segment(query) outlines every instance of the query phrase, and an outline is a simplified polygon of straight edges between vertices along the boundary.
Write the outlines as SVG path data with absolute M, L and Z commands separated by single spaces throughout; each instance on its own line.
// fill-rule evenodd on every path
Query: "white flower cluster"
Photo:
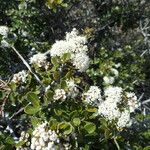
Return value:
M 57 42 L 53 44 L 51 49 L 50 52 L 50 53 L 52 57 L 55 56 L 61 56 L 65 53 L 74 53 L 74 54 L 82 52 L 83 54 L 83 52 L 87 52 L 88 50 L 87 45 L 85 45 L 87 42 L 87 40 L 85 36 L 81 36 L 77 35 L 79 34 L 77 30 L 74 28 L 70 33 L 66 33 L 66 35 L 65 40 L 55 41 Z
M 64 89 L 57 89 L 56 88 L 55 93 L 53 97 L 54 100 L 60 100 L 58 99 L 65 100 L 66 98 L 66 91 L 65 93 Z
M 71 44 L 66 41 L 60 40 L 61 41 L 56 41 L 52 46 L 51 51 L 50 49 L 50 54 L 52 57 L 57 56 L 63 56 L 63 54 L 68 53 L 70 53 L 72 48 L 72 46 L 70 45 Z
M 102 102 L 101 91 L 99 88 L 100 87 L 94 86 L 90 86 L 89 90 L 85 93 L 83 95 L 83 100 L 84 98 L 86 103 L 91 103 L 92 104 L 93 103 L 98 105 Z
M 0 35 L 1 35 L 5 38 L 7 38 L 9 32 L 9 28 L 6 26 L 0 26 Z
M 49 130 L 47 128 L 47 123 L 42 123 L 44 124 L 40 124 L 38 127 L 37 126 L 33 132 L 33 137 L 31 139 L 31 147 L 30 145 L 31 150 L 55 150 L 59 147 L 56 146 L 59 144 L 59 140 L 58 136 L 55 131 Z
M 65 82 L 67 82 L 68 91 L 67 95 L 72 98 L 76 97 L 78 95 L 79 91 L 77 88 L 77 86 L 74 81 L 75 80 L 70 80 Z
M 110 121 L 120 118 L 120 122 L 119 120 L 120 123 L 122 118 L 123 120 L 123 116 L 121 119 L 121 114 L 122 114 L 118 107 L 118 104 L 121 102 L 122 98 L 123 91 L 122 88 L 118 87 L 109 87 L 104 91 L 105 97 L 105 101 L 101 104 L 98 106 L 98 113 L 102 115 Z M 117 124 L 117 125 L 121 125 L 119 124 L 121 123 Z M 126 126 L 126 124 L 123 125 Z
M 102 115 L 108 119 L 109 121 L 110 119 L 110 121 L 115 119 L 119 117 L 120 116 L 120 112 L 118 107 L 117 106 L 117 102 L 118 104 L 121 100 L 122 96 L 122 88 L 116 87 L 108 87 L 104 92 L 105 97 L 105 101 L 98 106 L 98 113 Z
M 115 120 L 115 119 L 120 117 L 120 113 L 119 108 L 118 108 L 116 103 L 108 100 L 106 100 L 98 106 L 98 114 L 102 115 L 103 116 L 110 121 Z
M 131 117 L 130 119 L 130 114 L 129 110 L 124 110 L 121 114 L 119 118 L 118 119 L 117 124 L 118 128 L 122 128 L 131 126 L 132 122 Z
M 24 70 L 22 71 L 21 71 L 15 74 L 14 75 L 11 81 L 17 84 L 20 83 L 26 83 L 27 77 L 28 75 L 26 71 Z
M 130 113 L 134 112 L 137 107 L 139 106 L 137 100 L 137 98 L 134 93 L 128 93 L 126 92 L 125 94 L 127 98 L 126 101 L 128 102 L 123 105 L 124 101 L 123 95 L 124 97 L 123 89 L 119 87 L 107 87 L 104 92 L 105 100 L 101 103 L 98 106 L 98 114 L 102 115 L 103 116 L 110 121 L 115 120 L 117 120 L 117 124 L 116 122 L 118 128 L 128 127 L 131 123 Z M 123 111 L 121 108 L 119 107 L 123 107 Z
M 35 64 L 39 67 L 46 67 L 47 65 L 47 60 L 46 62 L 47 56 L 45 54 L 39 53 L 34 55 L 32 55 L 34 56 L 30 58 L 30 62 L 31 64 Z
M 127 96 L 129 109 L 131 113 L 135 111 L 135 108 L 136 110 L 139 106 L 140 108 L 140 103 L 139 103 L 137 98 L 135 94 L 136 93 L 128 92 L 127 91 L 126 96 Z
M 88 69 L 89 65 L 89 58 L 86 53 L 80 53 L 82 52 L 79 53 L 75 55 L 74 54 L 73 60 L 73 64 L 75 67 L 77 69 L 81 72 L 83 72 Z
M 106 100 L 107 100 L 113 103 L 117 103 L 121 102 L 122 98 L 123 90 L 121 87 L 113 87 L 109 86 L 111 87 L 106 88 L 104 92 L 104 93 Z
M 6 26 L 0 26 L 0 35 L 2 36 L 1 45 L 3 47 L 10 47 L 10 46 L 6 40 L 7 36 L 8 38 L 9 28 Z
M 75 29 L 73 29 L 70 33 L 66 33 L 66 35 L 65 40 L 56 41 L 55 45 L 54 43 L 50 51 L 50 54 L 52 57 L 57 56 L 63 56 L 63 54 L 67 53 L 71 53 L 73 65 L 74 65 L 76 69 L 77 69 L 81 72 L 82 72 L 86 71 L 89 66 L 89 58 L 86 52 L 88 51 L 87 45 L 85 45 L 87 42 L 87 40 L 85 36 L 80 36 L 78 35 L 78 31 Z
M 18 142 L 22 142 L 20 141 L 26 142 L 22 145 L 24 146 L 20 146 L 15 149 L 18 150 L 29 150 L 30 143 L 29 140 L 29 134 L 23 131 L 22 130 L 21 135 Z
M 80 36 L 78 31 L 74 28 L 70 33 L 66 33 L 66 38 L 65 38 L 68 43 L 70 43 L 71 46 L 72 44 L 71 52 L 77 53 L 82 52 L 87 52 L 88 50 L 87 45 L 85 45 L 87 42 L 87 38 L 84 36 Z

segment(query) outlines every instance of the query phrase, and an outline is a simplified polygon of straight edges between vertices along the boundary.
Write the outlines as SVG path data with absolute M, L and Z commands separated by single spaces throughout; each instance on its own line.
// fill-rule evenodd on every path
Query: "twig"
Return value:
M 150 26 L 147 25 L 150 23 L 149 19 L 148 21 L 147 19 L 146 22 L 143 28 L 142 23 L 142 21 L 140 21 L 140 31 L 144 38 L 145 45 L 149 46 L 148 47 L 148 49 L 144 51 L 141 55 L 142 57 L 149 49 L 150 51 L 150 40 L 149 39 L 150 35 L 147 30 L 150 28 Z
M 10 45 L 10 46 L 16 54 L 17 54 L 24 64 L 28 69 L 31 73 L 32 75 L 33 73 L 33 75 L 38 82 L 43 86 L 42 83 L 39 78 L 32 70 L 30 66 L 20 53 L 16 50 L 16 48 L 8 43 L 8 42 L 6 43 Z
M 113 138 L 115 143 L 118 150 L 120 150 L 120 147 L 116 139 L 117 138 Z
M 148 99 L 144 101 L 143 100 L 142 104 L 145 104 L 150 102 L 150 99 Z
M 10 94 L 10 91 L 5 97 L 0 109 L 0 115 L 5 118 L 4 110 L 6 102 Z
M 148 106 L 144 105 L 143 105 L 146 109 L 150 111 L 150 108 Z
M 142 93 L 138 100 L 139 101 L 141 101 L 142 97 L 143 99 L 144 93 Z
M 20 113 L 25 109 L 23 108 L 20 109 L 16 112 L 10 117 L 9 116 L 9 120 L 10 120 L 14 117 Z

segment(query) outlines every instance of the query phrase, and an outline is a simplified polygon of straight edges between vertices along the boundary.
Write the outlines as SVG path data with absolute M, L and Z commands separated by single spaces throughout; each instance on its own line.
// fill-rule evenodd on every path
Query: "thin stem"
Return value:
M 24 64 L 33 75 L 38 82 L 42 85 L 42 83 L 39 78 L 32 70 L 30 66 L 20 53 L 16 50 L 16 48 L 8 43 L 15 53 L 17 54 Z
M 120 150 L 120 147 L 115 137 L 114 140 L 114 141 L 118 150 Z

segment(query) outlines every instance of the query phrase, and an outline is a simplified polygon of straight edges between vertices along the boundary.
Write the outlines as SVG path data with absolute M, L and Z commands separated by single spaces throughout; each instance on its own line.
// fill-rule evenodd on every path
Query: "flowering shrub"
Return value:
M 132 139 L 137 132 L 134 131 L 134 126 L 138 126 L 141 121 L 138 117 L 140 114 L 141 108 L 141 104 L 138 97 L 133 91 L 129 91 L 118 86 L 114 86 L 111 84 L 103 84 L 100 82 L 94 83 L 92 86 L 85 78 L 88 74 L 88 70 L 90 67 L 90 60 L 88 53 L 87 40 L 85 36 L 81 36 L 75 28 L 70 33 L 66 33 L 64 40 L 56 41 L 51 47 L 51 49 L 44 53 L 38 53 L 32 56 L 29 60 L 34 72 L 29 67 L 29 71 L 25 70 L 15 73 L 9 83 L 3 82 L 3 89 L 0 94 L 0 99 L 4 99 L 4 104 L 7 100 L 7 106 L 5 109 L 5 113 L 1 116 L 6 120 L 3 127 L 3 132 L 0 132 L 1 146 L 2 149 L 11 149 L 15 148 L 18 150 L 28 149 L 37 150 L 62 149 L 66 150 L 73 149 L 81 149 L 85 150 L 90 149 L 125 149 L 136 148 L 136 143 L 138 147 L 140 147 L 135 140 Z M 114 69 L 111 69 L 115 76 L 118 76 L 118 72 Z M 147 141 L 143 141 L 143 147 L 146 147 Z M 0 113 L 4 113 L 2 109 Z M 145 137 L 141 135 L 140 137 Z

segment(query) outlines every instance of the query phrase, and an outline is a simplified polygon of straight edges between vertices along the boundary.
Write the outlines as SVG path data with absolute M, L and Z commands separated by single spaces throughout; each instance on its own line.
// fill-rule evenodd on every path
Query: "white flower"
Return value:
M 98 109 L 98 113 L 102 115 L 109 120 L 110 120 L 110 121 L 115 119 L 119 117 L 120 116 L 120 112 L 118 106 L 117 108 L 117 103 L 121 101 L 122 99 L 122 88 L 118 87 L 110 87 L 112 86 L 109 87 L 104 90 L 105 100 L 104 102 L 99 105 Z
M 64 53 L 70 53 L 71 55 L 71 60 L 73 64 L 76 68 L 77 69 L 82 72 L 86 70 L 89 66 L 89 58 L 86 53 L 88 50 L 88 49 L 87 45 L 85 45 L 87 42 L 87 38 L 84 36 L 80 36 L 78 35 L 78 31 L 75 29 L 74 28 L 71 32 L 67 33 L 66 34 L 65 40 L 56 41 L 52 46 L 50 53 L 51 57 L 58 56 L 62 57 Z
M 78 35 L 78 31 L 75 29 L 74 28 L 71 32 L 67 33 L 66 34 L 65 40 L 56 41 L 52 46 L 51 51 L 50 49 L 50 54 L 52 57 L 57 56 L 63 56 L 63 54 L 68 53 L 72 53 L 76 54 L 74 53 L 84 52 L 88 51 L 88 49 L 86 45 L 85 45 L 87 42 L 87 38 L 84 36 L 80 36 Z
M 55 93 L 53 97 L 54 100 L 59 100 L 60 99 L 65 100 L 66 98 L 66 92 L 62 89 L 57 89 L 56 88 Z
M 138 106 L 136 102 L 137 102 L 137 98 L 135 94 L 133 93 L 124 93 L 122 88 L 118 87 L 112 87 L 110 86 L 104 90 L 105 101 L 102 102 L 98 107 L 98 114 L 101 115 L 111 122 L 112 120 L 116 121 L 117 128 L 121 128 L 128 127 L 132 124 L 132 121 L 130 117 L 130 113 L 134 111 Z M 125 94 L 126 94 L 127 100 L 128 98 L 128 102 L 124 107 L 123 112 L 121 109 L 119 104 L 122 104 L 124 101 L 123 97 L 126 95 L 122 95 Z
M 0 35 L 1 35 L 6 38 L 8 36 L 9 28 L 6 26 L 0 26 Z
M 85 54 L 87 53 L 78 53 L 74 56 L 73 60 L 73 64 L 75 67 L 77 69 L 81 72 L 83 72 L 87 70 L 89 66 L 89 57 Z
M 109 77 L 111 76 L 107 77 L 109 76 L 104 76 L 103 81 L 104 79 L 105 84 L 113 84 L 115 79 L 113 78 L 115 77 Z
M 68 53 L 70 53 L 73 46 L 73 43 L 72 45 L 66 41 L 60 40 L 61 41 L 56 41 L 52 46 L 51 51 L 50 49 L 50 54 L 52 57 L 57 56 L 63 56 L 63 54 Z
M 4 39 L 2 40 L 1 41 L 1 46 L 4 47 L 9 48 L 10 46 L 10 44 Z
M 117 125 L 119 129 L 120 128 L 129 127 L 131 125 L 130 112 L 128 110 L 124 110 L 126 111 L 123 111 L 118 119 Z
M 51 149 L 52 148 L 54 143 L 53 142 L 49 142 L 48 144 L 48 148 Z
M 110 121 L 114 120 L 119 117 L 120 117 L 120 112 L 118 108 L 116 103 L 115 102 L 113 103 L 112 101 L 106 100 L 105 101 L 101 103 L 98 107 L 98 114 L 102 115 L 103 116 Z
M 76 43 L 85 44 L 87 43 L 87 38 L 84 36 L 80 36 L 78 30 L 76 28 L 72 28 L 74 29 L 70 32 L 67 32 L 66 35 L 66 39 L 65 37 L 66 41 L 69 41 L 73 39 L 76 41 L 79 41 Z
M 58 143 L 59 145 L 59 141 L 58 136 L 55 131 L 49 130 L 47 124 L 48 123 L 42 123 L 44 124 L 40 124 L 38 127 L 37 126 L 33 132 L 33 137 L 31 139 L 31 144 L 30 148 L 33 150 L 48 150 L 53 149 L 55 150 L 57 146 Z
M 85 45 L 87 42 L 87 38 L 85 36 L 81 36 L 77 35 L 80 33 L 74 28 L 70 33 L 66 33 L 66 40 L 69 44 L 70 42 L 72 46 L 73 44 L 73 46 L 71 50 L 71 51 L 75 53 L 84 52 L 88 51 L 88 49 L 86 45 Z
M 31 64 L 35 64 L 39 67 L 42 67 L 47 65 L 46 58 L 47 60 L 47 56 L 45 54 L 39 53 L 34 55 L 32 55 L 34 56 L 30 58 L 30 62 Z
M 137 109 L 140 105 L 140 103 L 139 103 L 135 94 L 136 93 L 128 92 L 127 91 L 126 95 L 128 99 L 128 104 L 130 112 L 131 113 L 135 111 L 135 109 Z
M 116 76 L 114 77 L 118 77 L 119 73 L 117 69 L 113 68 L 111 68 L 111 72 Z
M 79 33 L 77 29 L 76 28 L 72 28 L 74 29 L 70 32 L 67 32 L 66 35 L 66 41 L 70 41 L 69 40 L 74 38 L 77 37 L 77 36 Z
M 55 141 L 60 141 L 58 139 L 58 135 L 54 132 L 56 131 L 49 130 L 48 132 L 50 136 L 50 138 L 49 136 L 50 140 L 54 142 Z
M 22 131 L 20 137 L 18 142 L 17 140 L 17 143 L 23 141 L 25 142 L 23 146 L 18 147 L 17 150 L 26 150 L 24 149 L 28 150 L 30 145 L 29 138 L 29 134 L 24 131 Z
M 85 100 L 85 102 L 89 103 L 93 103 L 98 104 L 102 102 L 101 91 L 97 86 L 90 86 L 89 90 L 85 93 L 84 92 L 83 96 Z
M 68 96 L 69 96 L 73 98 L 77 96 L 79 92 L 79 91 L 76 86 L 77 86 L 74 82 L 74 80 L 68 80 L 70 81 L 65 81 L 67 82 L 68 92 Z
M 122 100 L 122 96 L 123 90 L 121 87 L 116 87 L 108 86 L 110 87 L 106 88 L 104 92 L 106 99 L 107 100 L 117 103 L 121 101 Z
M 26 71 L 24 70 L 22 71 L 21 71 L 16 74 L 14 74 L 12 81 L 13 82 L 17 84 L 18 83 L 23 82 L 21 83 L 26 83 L 27 77 L 28 75 Z

